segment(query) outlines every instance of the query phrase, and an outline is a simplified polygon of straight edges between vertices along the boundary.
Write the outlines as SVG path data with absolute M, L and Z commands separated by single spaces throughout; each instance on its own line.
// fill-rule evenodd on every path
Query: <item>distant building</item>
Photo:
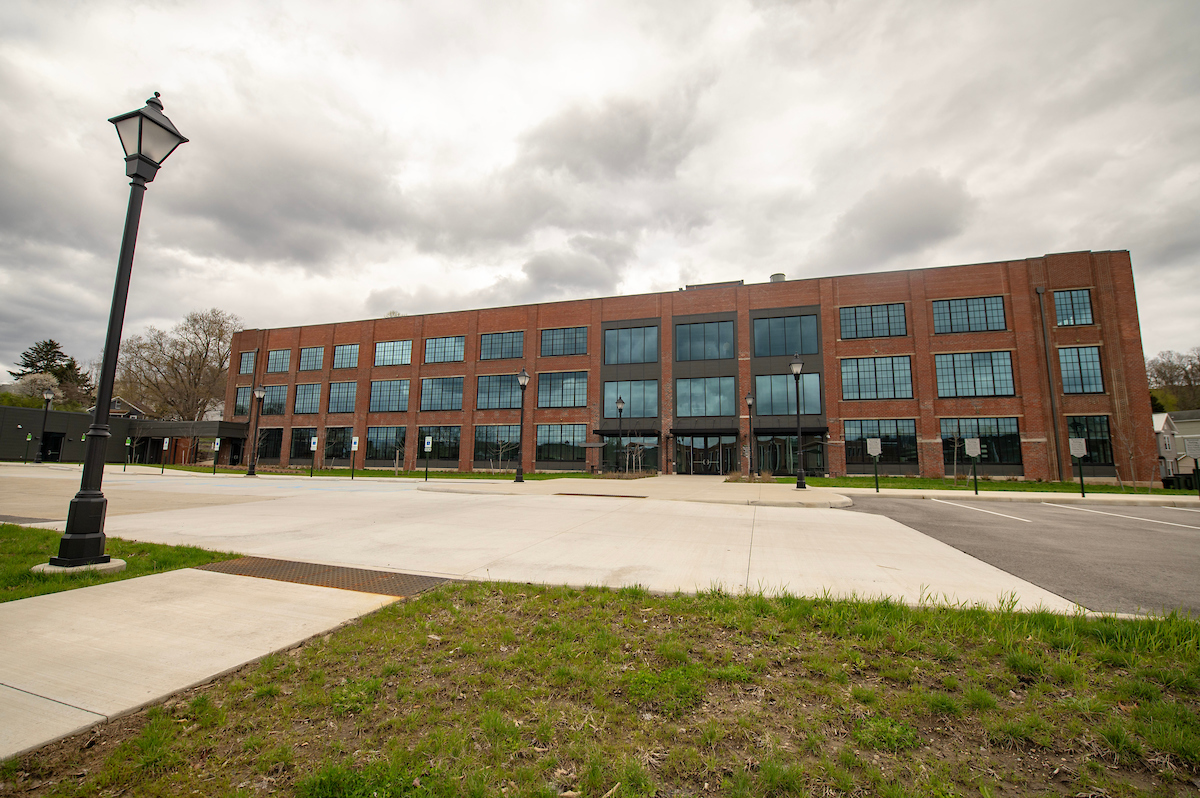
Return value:
M 636 451 L 642 466 L 671 473 L 714 474 L 748 470 L 752 440 L 755 468 L 790 475 L 798 464 L 797 405 L 805 470 L 815 474 L 869 473 L 868 438 L 881 438 L 880 472 L 934 476 L 968 468 L 963 441 L 981 439 L 981 475 L 1046 480 L 1071 479 L 1068 437 L 1086 438 L 1085 475 L 1143 483 L 1160 476 L 1129 252 L 1069 252 L 1013 261 L 797 280 L 775 274 L 768 283 L 727 282 L 666 292 L 238 332 L 233 338 L 225 419 L 251 423 L 254 385 L 266 388 L 259 420 L 261 464 L 309 465 L 311 437 L 318 438 L 317 462 L 347 464 L 357 437 L 356 465 L 385 467 L 398 455 L 406 469 L 423 463 L 425 439 L 431 439 L 430 466 L 466 470 L 489 468 L 518 456 L 527 471 L 613 468 L 620 452 Z M 518 371 L 530 373 L 523 430 Z M 242 441 L 230 441 L 221 458 L 242 459 Z M 795 354 L 804 363 L 798 395 L 790 365 Z

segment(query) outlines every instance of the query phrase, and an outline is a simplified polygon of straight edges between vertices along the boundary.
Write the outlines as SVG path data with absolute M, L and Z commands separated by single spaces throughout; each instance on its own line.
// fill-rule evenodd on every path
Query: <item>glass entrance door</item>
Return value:
M 737 468 L 737 453 L 736 436 L 727 436 L 680 436 L 676 438 L 676 460 L 678 473 L 684 474 L 724 475 Z

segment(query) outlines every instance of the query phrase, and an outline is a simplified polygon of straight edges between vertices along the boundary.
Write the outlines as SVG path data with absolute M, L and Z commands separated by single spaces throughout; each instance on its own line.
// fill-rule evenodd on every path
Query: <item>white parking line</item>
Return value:
M 932 501 L 966 509 L 970 509 L 1019 521 L 1028 523 L 1032 522 L 1030 520 L 1003 514 L 996 512 L 966 505 L 959 504 L 952 502 L 936 499 L 932 499 Z
M 1200 530 L 1200 526 L 1195 526 L 1133 516 L 1129 516 L 1068 505 L 1061 505 L 1047 502 L 1042 503 L 1051 506 L 1113 516 L 1114 517 L 1173 526 Z
M 1185 508 L 1179 507 L 1168 507 L 1168 509 L 1172 509 L 1190 512 L 1200 512 L 1200 509 Z

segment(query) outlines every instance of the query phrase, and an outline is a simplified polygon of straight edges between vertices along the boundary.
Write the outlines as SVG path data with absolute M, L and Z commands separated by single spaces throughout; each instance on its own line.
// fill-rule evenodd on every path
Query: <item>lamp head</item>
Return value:
M 159 93 L 155 92 L 153 97 L 147 99 L 145 107 L 112 118 L 107 120 L 115 125 L 126 155 L 127 177 L 141 176 L 146 182 L 152 181 L 159 167 L 179 145 L 188 141 L 162 112 L 163 107 Z
M 746 403 L 750 407 L 752 407 L 754 403 L 754 399 L 753 395 L 748 393 L 745 398 Z
M 530 376 L 524 367 L 523 367 L 517 377 L 520 388 L 525 389 L 530 380 Z
M 803 363 L 800 358 L 799 354 L 795 354 L 790 364 L 791 373 L 796 376 L 799 376 L 803 370 Z
M 254 389 L 253 393 L 256 399 L 262 400 L 265 396 L 265 389 L 263 386 L 259 386 Z
M 619 413 L 623 411 L 625 406 L 625 403 L 622 397 L 619 396 L 616 401 L 616 407 Z
M 54 399 L 54 393 L 51 389 L 47 388 L 42 392 L 42 396 L 45 401 L 49 402 Z

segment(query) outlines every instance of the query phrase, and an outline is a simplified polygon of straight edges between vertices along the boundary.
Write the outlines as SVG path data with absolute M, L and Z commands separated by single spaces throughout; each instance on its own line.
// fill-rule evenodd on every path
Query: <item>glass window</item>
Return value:
M 916 429 L 915 419 L 896 419 L 892 420 L 844 420 L 846 459 L 847 464 L 871 465 L 875 460 L 867 453 L 866 442 L 867 438 L 879 438 L 881 442 L 881 452 L 879 462 L 885 464 L 914 464 L 918 462 Z
M 572 327 L 568 328 L 546 329 L 541 331 L 541 356 L 554 356 L 581 355 L 587 353 L 587 327 Z
M 1092 309 L 1089 288 L 1079 290 L 1055 291 L 1054 296 L 1057 324 L 1063 326 L 1089 325 L 1093 323 Z
M 354 430 L 350 427 L 325 427 L 324 457 L 327 462 L 339 459 L 349 460 L 351 456 L 351 439 Z
M 549 424 L 551 425 L 536 425 L 536 460 L 552 462 L 583 462 L 586 456 L 583 444 L 586 438 L 586 424 Z
M 650 363 L 658 361 L 658 330 L 657 326 L 605 330 L 604 360 L 605 364 Z
M 601 454 L 604 468 L 610 470 L 633 471 L 653 471 L 659 468 L 659 441 L 658 437 L 625 435 L 619 439 L 616 434 L 606 436 Z
M 482 375 L 477 378 L 477 409 L 521 408 L 521 392 L 517 375 L 509 374 L 500 375 Z
M 404 412 L 408 411 L 409 386 L 409 379 L 397 380 L 371 381 L 370 412 Z
M 339 382 L 330 384 L 328 408 L 328 413 L 351 413 L 355 411 L 356 388 L 357 382 Z
M 421 410 L 462 410 L 463 377 L 449 377 L 447 378 L 428 378 L 422 379 L 421 392 Z
M 299 371 L 304 371 L 321 370 L 323 363 L 324 347 L 308 347 L 300 349 L 300 356 L 298 368 Z
M 538 374 L 538 407 L 587 407 L 587 372 L 579 372 L 544 373 Z
M 905 307 L 903 303 L 849 307 L 840 308 L 840 321 L 841 337 L 845 339 L 906 336 Z
M 934 333 L 947 333 L 993 331 L 1005 330 L 1006 326 L 1003 299 L 1001 296 L 948 300 L 933 301 Z
M 490 461 L 494 467 L 504 468 L 506 462 L 514 468 L 520 457 L 520 427 L 516 425 L 481 425 L 475 427 L 474 461 Z
M 314 414 L 319 413 L 319 405 L 321 384 L 301 384 L 296 386 L 296 392 L 294 408 L 294 414 Z
M 411 362 L 411 339 L 402 341 L 394 341 L 376 342 L 375 351 L 374 366 L 409 365 Z
M 234 407 L 234 416 L 241 416 L 249 414 L 250 402 L 252 394 L 252 388 L 249 386 L 241 386 L 236 388 L 236 393 Z
M 461 426 L 419 426 L 418 457 L 441 460 L 451 460 L 455 461 L 459 459 Z M 424 440 L 427 436 L 432 438 L 432 449 L 427 456 L 424 451 Z
M 297 460 L 308 460 L 315 454 L 310 447 L 311 438 L 316 436 L 317 432 L 316 428 L 297 428 L 293 427 L 291 431 L 291 438 L 289 459 L 294 461 Z
M 384 460 L 396 463 L 396 455 L 399 454 L 399 462 L 402 468 L 404 460 L 406 427 L 400 426 L 386 426 L 382 427 L 368 427 L 366 439 L 366 460 Z
M 817 319 L 816 315 L 806 315 L 772 318 L 762 318 L 753 320 L 754 357 L 781 356 L 799 354 L 814 354 L 818 352 L 819 342 Z
M 239 374 L 252 374 L 254 370 L 255 358 L 256 352 L 251 351 L 240 353 Z
M 285 349 L 283 350 L 271 350 L 268 354 L 268 358 L 267 373 L 282 373 L 288 371 L 290 362 L 290 350 Z
M 616 399 L 623 398 L 625 405 L 622 418 L 653 418 L 658 416 L 658 380 L 648 380 L 644 381 L 617 381 L 604 383 L 604 418 L 618 418 Z
M 1020 464 L 1022 460 L 1017 418 L 943 418 L 941 422 L 944 462 L 949 465 L 955 462 L 969 464 L 971 459 L 965 455 L 964 440 L 970 438 L 979 438 L 981 446 L 980 464 Z
M 730 321 L 721 321 L 691 324 L 676 324 L 675 329 L 676 361 L 684 361 L 727 359 L 735 357 L 734 338 L 734 323 Z
M 278 460 L 281 454 L 283 439 L 283 432 L 282 428 L 264 428 L 259 431 L 259 443 L 258 447 L 257 458 L 261 460 Z
M 333 369 L 349 368 L 357 368 L 358 362 L 358 356 L 359 344 L 345 344 L 334 347 Z
M 1063 386 L 1063 393 L 1068 394 L 1091 393 L 1104 393 L 1104 388 L 1098 347 L 1081 347 L 1077 348 L 1063 348 L 1059 349 Z
M 465 336 L 452 336 L 451 337 L 431 338 L 425 340 L 425 363 L 452 362 L 464 361 Z
M 1085 438 L 1087 445 L 1087 453 L 1082 462 L 1089 465 L 1114 465 L 1113 453 L 1108 416 L 1067 416 L 1068 436 L 1074 438 Z
M 481 335 L 480 360 L 487 360 L 517 358 L 523 358 L 523 331 L 486 334 Z
M 738 414 L 738 403 L 736 395 L 736 381 L 733 376 L 676 380 L 677 417 L 711 416 L 734 416 Z
M 913 398 L 910 356 L 871 358 L 845 359 L 841 361 L 842 385 L 842 398 L 846 400 Z
M 755 377 L 755 397 L 754 414 L 761 416 L 797 415 L 795 376 L 791 374 L 784 375 L 760 375 Z M 801 404 L 800 415 L 820 414 L 821 410 L 820 395 L 820 375 L 816 373 L 803 373 L 800 380 Z
M 942 398 L 980 396 L 1011 396 L 1015 394 L 1010 351 L 935 355 L 935 366 L 937 378 L 938 396 Z
M 283 415 L 286 411 L 287 385 L 272 385 L 266 386 L 261 411 L 262 415 Z

